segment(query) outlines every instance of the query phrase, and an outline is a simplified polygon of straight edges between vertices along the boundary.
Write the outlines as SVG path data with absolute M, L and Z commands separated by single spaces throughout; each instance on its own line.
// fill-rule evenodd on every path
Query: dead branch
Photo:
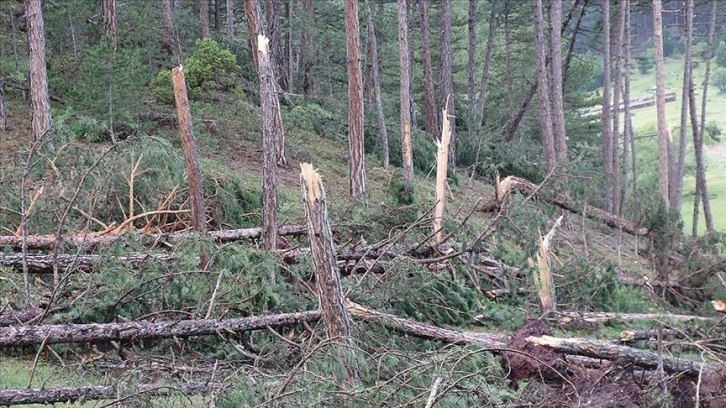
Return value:
M 713 320 L 712 318 L 692 315 L 664 314 L 657 314 L 619 313 L 596 312 L 556 312 L 561 322 L 568 323 L 574 320 L 582 320 L 591 323 L 602 323 L 611 320 L 619 320 L 629 322 L 647 320 L 672 320 L 681 322 L 696 321 L 709 321 Z

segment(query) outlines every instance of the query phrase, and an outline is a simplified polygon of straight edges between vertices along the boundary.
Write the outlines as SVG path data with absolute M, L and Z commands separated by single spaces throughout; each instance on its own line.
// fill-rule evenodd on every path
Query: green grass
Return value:
M 726 218 L 718 216 L 726 211 L 726 143 L 722 142 L 719 146 L 706 148 L 707 180 L 715 228 L 720 231 L 726 231 Z M 680 124 L 681 95 L 683 76 L 683 63 L 681 57 L 665 60 L 666 92 L 676 92 L 676 101 L 666 104 L 666 119 L 669 126 L 673 126 L 674 136 L 674 143 L 678 143 Z M 719 94 L 717 88 L 711 84 L 709 87 L 706 116 L 706 123 L 714 122 L 721 128 L 726 130 L 726 94 Z M 636 134 L 644 135 L 653 133 L 656 126 L 656 107 L 650 107 L 633 111 L 633 124 Z M 688 174 L 684 181 L 682 213 L 685 233 L 689 233 L 691 229 L 693 209 L 693 196 L 695 189 L 695 176 Z M 644 76 L 634 69 L 631 80 L 631 98 L 635 98 L 652 95 L 655 84 L 654 70 Z M 703 79 L 705 71 L 705 63 L 694 64 L 694 81 L 696 88 L 697 108 L 700 112 Z M 656 156 L 650 155 L 647 161 L 639 160 L 639 168 L 644 170 L 657 168 L 657 163 L 650 163 Z M 688 132 L 687 163 L 694 163 L 692 138 Z M 647 139 L 647 146 L 657 151 L 657 138 Z M 702 210 L 699 225 L 699 233 L 705 232 Z M 714 62 L 712 66 L 712 72 L 718 68 Z

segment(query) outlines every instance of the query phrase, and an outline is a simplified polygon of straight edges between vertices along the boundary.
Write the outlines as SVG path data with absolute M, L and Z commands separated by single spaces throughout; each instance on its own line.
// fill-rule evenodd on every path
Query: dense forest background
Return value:
M 680 406 L 718 407 L 724 405 L 723 331 L 726 267 L 723 256 L 726 202 L 726 40 L 721 29 L 726 4 L 718 1 L 498 0 L 165 0 L 161 1 L 9 0 L 0 5 L 0 361 L 0 403 L 61 402 L 185 406 Z M 585 348 L 537 343 L 552 333 Z M 44 394 L 42 389 L 72 385 L 74 394 Z M 301 163 L 312 163 L 323 180 L 318 183 Z M 314 210 L 328 224 L 316 233 Z M 186 84 L 183 98 L 177 82 L 181 71 Z

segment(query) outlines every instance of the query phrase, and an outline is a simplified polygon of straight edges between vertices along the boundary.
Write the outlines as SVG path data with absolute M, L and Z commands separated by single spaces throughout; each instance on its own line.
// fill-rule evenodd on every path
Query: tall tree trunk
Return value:
M 388 136 L 386 126 L 382 100 L 380 72 L 378 64 L 378 46 L 375 32 L 375 28 L 372 16 L 372 9 L 370 4 L 370 0 L 365 0 L 367 15 L 368 35 L 370 40 L 371 48 L 371 58 L 374 94 L 377 115 L 377 119 L 382 147 L 382 166 L 387 169 L 389 166 L 389 155 Z
M 4 93 L 2 88 L 2 84 L 0 82 L 0 132 L 6 132 L 8 129 L 8 113 L 4 98 Z
M 618 20 L 618 24 L 616 28 L 614 44 L 613 44 L 615 55 L 615 79 L 613 89 L 612 119 L 611 148 L 610 156 L 612 173 L 611 186 L 612 192 L 613 214 L 620 215 L 619 180 L 620 174 L 619 163 L 620 123 L 620 108 L 622 87 L 623 55 L 623 43 L 626 19 L 627 7 L 627 0 L 619 0 Z M 630 103 L 626 99 L 625 104 Z
M 684 29 L 685 33 L 684 70 L 683 76 L 679 142 L 678 163 L 677 161 L 674 189 L 670 191 L 673 210 L 680 212 L 683 185 L 685 173 L 685 165 L 687 141 L 689 101 L 689 90 L 692 79 L 692 67 L 693 15 L 693 4 L 692 0 L 687 0 L 687 4 L 685 12 L 685 25 Z M 693 130 L 698 131 L 697 121 Z
M 468 136 L 470 141 L 475 141 L 477 131 L 476 118 L 477 107 L 476 98 L 476 24 L 477 0 L 469 0 L 467 28 L 468 26 L 468 53 L 467 76 L 467 98 L 468 112 L 467 116 L 468 128 Z
M 174 25 L 172 0 L 162 0 L 165 29 L 167 34 L 169 47 L 175 63 L 180 64 L 181 62 L 179 42 Z
M 282 135 L 277 135 L 276 119 L 278 106 L 273 73 L 269 49 L 269 40 L 262 35 L 258 35 L 258 41 L 257 58 L 259 63 L 258 72 L 262 113 L 263 147 L 263 241 L 265 250 L 272 251 L 276 250 L 277 236 L 277 224 L 276 220 L 277 208 L 277 159 L 275 145 L 276 140 Z M 274 271 L 270 277 L 270 281 L 275 281 Z
M 662 19 L 662 9 L 661 0 L 653 0 L 654 32 L 655 60 L 656 99 L 657 122 L 659 157 L 659 191 L 663 204 L 666 208 L 670 208 L 669 195 L 669 175 L 668 134 L 665 112 L 665 92 L 663 52 Z
M 714 56 L 714 37 L 716 25 L 716 20 L 718 4 L 717 0 L 712 1 L 711 17 L 708 34 L 708 56 L 706 59 L 706 65 L 703 84 L 703 94 L 702 98 L 700 122 L 697 134 L 693 131 L 694 139 L 694 147 L 697 165 L 696 176 L 696 191 L 694 197 L 693 224 L 692 234 L 695 238 L 698 234 L 699 206 L 701 201 L 703 201 L 704 213 L 707 231 L 713 231 L 713 223 L 705 175 L 705 169 L 703 165 L 703 146 L 705 131 L 705 122 L 707 102 L 707 94 L 709 81 L 711 61 Z M 700 188 L 704 187 L 705 191 Z
M 544 26 L 543 7 L 542 0 L 534 0 L 534 7 L 535 43 L 538 89 L 540 104 L 541 138 L 548 172 L 552 172 L 556 167 L 556 155 L 552 124 L 552 120 L 550 110 L 551 109 L 548 82 L 547 78 L 545 42 L 544 37 Z
M 431 47 L 430 40 L 429 11 L 429 0 L 421 0 L 421 13 L 422 19 L 421 23 L 423 68 L 424 78 L 424 101 L 426 118 L 425 123 L 425 130 L 434 137 L 439 134 L 439 128 L 438 111 L 436 108 L 434 86 L 430 48 Z
M 285 67 L 285 74 L 287 78 L 288 92 L 294 92 L 293 73 L 294 62 L 293 43 L 293 8 L 294 10 L 293 0 L 289 0 L 285 3 L 286 11 L 286 22 L 285 47 L 286 57 L 284 60 L 286 64 Z
M 623 89 L 624 111 L 624 125 L 623 150 L 622 171 L 619 208 L 621 213 L 623 212 L 628 186 L 629 159 L 632 136 L 632 123 L 630 103 L 631 69 L 631 60 L 630 9 L 630 0 L 625 0 L 625 27 L 623 40 L 624 48 L 624 74 Z M 633 169 L 635 172 L 635 163 L 633 163 Z
M 111 39 L 114 48 L 116 48 L 118 42 L 117 25 L 116 0 L 103 0 L 103 13 L 106 36 Z
M 441 63 L 442 82 L 441 83 L 441 105 L 449 114 L 453 118 L 455 118 L 455 98 L 453 86 L 453 60 L 452 27 L 452 0 L 442 0 L 441 6 L 442 22 Z M 455 174 L 456 160 L 456 131 L 455 120 L 451 120 L 451 136 L 449 152 L 449 163 L 451 172 Z
M 214 29 L 216 33 L 219 33 L 221 26 L 221 0 L 214 0 L 215 20 L 214 18 L 215 24 Z
M 495 8 L 498 0 L 494 0 L 491 11 L 490 12 L 488 24 L 488 32 L 484 63 L 482 74 L 481 85 L 478 101 L 476 105 L 476 115 L 474 124 L 475 128 L 475 137 L 477 137 L 483 121 L 488 92 L 489 78 L 491 70 L 491 62 L 493 54 L 495 34 L 496 30 L 496 17 Z M 511 86 L 511 84 L 507 84 L 507 86 Z
M 315 45 L 315 39 L 314 32 L 307 27 L 302 27 L 301 30 L 300 64 L 300 68 L 303 72 L 303 93 L 306 95 L 311 95 L 315 93 L 315 83 L 312 74 L 312 70 L 315 63 L 316 54 Z M 307 22 L 312 25 L 315 20 L 315 10 L 316 0 L 301 0 L 302 9 Z
M 612 141 L 611 90 L 611 51 L 610 36 L 611 32 L 610 23 L 610 1 L 602 1 L 603 31 L 603 72 L 602 117 L 602 155 L 604 171 L 607 178 L 607 186 L 605 190 L 605 194 L 606 208 L 608 212 L 613 213 L 614 207 L 612 185 L 613 172 L 612 165 Z
M 207 39 L 211 38 L 211 33 L 209 17 L 209 5 L 208 0 L 200 0 L 199 3 L 200 11 L 199 15 L 202 26 L 202 38 Z
M 44 23 L 41 8 L 42 0 L 25 0 L 25 7 L 27 30 L 27 37 L 29 52 L 29 65 L 30 99 L 32 122 L 32 132 L 34 140 L 40 140 L 51 128 L 51 112 L 48 91 L 48 84 L 46 66 L 44 31 Z
M 248 38 L 252 52 L 253 61 L 256 71 L 259 66 L 257 51 L 258 47 L 257 44 L 258 36 L 264 32 L 261 22 L 260 7 L 258 0 L 245 0 L 245 12 L 247 24 Z
M 408 37 L 407 7 L 406 0 L 398 0 L 398 32 L 400 64 L 400 117 L 402 148 L 402 155 L 404 174 L 408 188 L 411 188 L 414 178 L 412 156 L 411 135 L 410 94 L 410 71 Z
M 234 24 L 235 20 L 234 8 L 234 4 L 233 0 L 226 0 L 226 33 L 227 39 L 230 44 L 233 44 L 235 40 Z
M 580 31 L 580 27 L 586 12 L 589 0 L 584 0 L 581 10 L 575 25 L 572 30 L 572 34 L 568 43 L 568 47 L 567 52 L 563 66 L 563 89 L 565 89 L 567 80 L 569 67 L 571 62 L 572 56 L 574 53 L 574 47 L 576 43 L 577 36 Z M 570 13 L 574 12 L 574 8 L 580 0 L 577 0 Z
M 289 85 L 287 82 L 287 77 L 284 73 L 284 65 L 283 61 L 284 57 L 282 51 L 282 35 L 280 21 L 281 8 L 280 4 L 280 0 L 265 0 L 265 12 L 269 37 L 271 41 L 271 47 L 270 47 L 275 77 L 279 83 L 280 87 L 283 91 L 287 92 Z
M 508 97 L 508 110 L 511 120 L 511 113 L 514 112 L 515 104 L 514 99 L 512 71 L 511 58 L 511 35 L 510 14 L 511 2 L 505 2 L 504 21 L 504 36 L 505 58 L 505 69 L 506 89 Z
M 562 71 L 561 38 L 562 38 L 560 29 L 562 17 L 562 0 L 552 0 L 550 4 L 550 35 L 551 65 L 550 63 L 552 98 L 552 129 L 554 133 L 554 144 L 557 161 L 567 162 L 567 149 L 563 99 L 563 76 Z
M 358 19 L 357 2 L 353 0 L 345 0 L 345 24 L 347 57 L 349 110 L 348 115 L 350 196 L 359 197 L 365 192 L 366 184 L 366 179 L 364 149 L 364 114 L 362 84 L 362 74 L 360 52 L 359 23 Z

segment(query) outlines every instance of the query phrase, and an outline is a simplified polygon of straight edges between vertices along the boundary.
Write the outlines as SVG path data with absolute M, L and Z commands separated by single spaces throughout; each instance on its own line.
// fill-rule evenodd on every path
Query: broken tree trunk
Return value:
M 193 131 L 186 85 L 182 66 L 181 65 L 172 69 L 172 79 L 181 135 L 185 166 L 189 185 L 189 194 L 190 198 L 192 223 L 194 231 L 204 235 L 207 231 L 204 199 L 202 192 L 202 179 L 198 155 L 198 150 Z M 200 268 L 205 270 L 209 256 L 205 250 L 200 250 Z
M 348 300 L 346 305 L 348 312 L 355 319 L 384 326 L 405 333 L 428 339 L 436 340 L 459 345 L 476 344 L 493 349 L 506 347 L 507 336 L 488 333 L 470 332 L 462 332 L 443 328 L 398 317 L 394 315 L 383 313 Z
M 450 120 L 448 116 L 448 111 L 445 107 L 442 112 L 442 133 L 441 140 L 437 142 L 438 151 L 437 158 L 436 189 L 436 199 L 433 223 L 433 228 L 435 236 L 435 240 L 437 244 L 441 243 L 443 238 L 446 182 L 447 176 L 449 147 L 451 135 L 451 129 Z
M 204 335 L 211 335 L 227 332 L 238 332 L 262 329 L 319 320 L 321 315 L 320 310 L 300 312 L 219 320 L 212 319 L 153 322 L 144 321 L 121 323 L 46 325 L 0 328 L 0 347 L 22 346 L 42 343 L 49 344 L 94 341 L 122 341 L 157 338 L 186 337 Z
M 556 300 L 554 279 L 551 270 L 549 262 L 549 247 L 554 235 L 556 229 L 564 217 L 560 216 L 555 223 L 551 230 L 543 237 L 540 236 L 539 245 L 539 251 L 537 255 L 537 261 L 540 274 L 535 276 L 535 283 L 541 303 L 542 311 L 546 313 L 556 311 Z
M 496 194 L 495 201 L 484 205 L 481 207 L 483 211 L 494 211 L 499 209 L 503 204 L 503 200 L 510 194 L 516 191 L 528 194 L 535 194 L 541 189 L 530 181 L 514 176 L 508 176 L 496 186 Z M 648 233 L 646 228 L 637 226 L 622 218 L 595 207 L 588 205 L 584 205 L 584 212 L 588 218 L 602 222 L 609 226 L 616 228 L 633 235 L 643 236 Z M 557 196 L 553 198 L 537 196 L 540 199 L 576 214 L 581 214 L 583 210 L 577 208 L 563 196 Z
M 107 235 L 90 233 L 86 235 L 61 236 L 61 245 L 88 248 L 99 246 L 107 246 L 131 236 L 131 234 Z M 213 231 L 207 233 L 208 237 L 218 243 L 226 243 L 246 239 L 259 239 L 262 235 L 262 228 L 246 228 L 240 229 Z M 135 235 L 136 243 L 149 246 L 166 241 L 174 243 L 188 236 L 188 231 L 180 231 L 171 233 L 150 234 L 140 233 Z M 27 239 L 28 250 L 44 250 L 53 249 L 56 245 L 58 240 L 56 235 L 29 235 Z M 278 228 L 278 235 L 285 236 L 298 236 L 307 234 L 307 226 L 283 226 Z M 9 247 L 15 249 L 20 249 L 22 245 L 22 236 L 0 236 L 0 247 Z
M 618 320 L 627 322 L 647 320 L 662 320 L 664 321 L 673 320 L 681 322 L 696 321 L 711 321 L 713 318 L 689 315 L 667 314 L 657 314 L 621 313 L 599 312 L 563 312 L 561 311 L 556 313 L 562 323 L 567 323 L 574 320 L 583 320 L 592 323 L 600 323 L 612 320 Z
M 661 358 L 663 370 L 670 373 L 679 373 L 683 372 L 693 376 L 698 376 L 700 371 L 709 372 L 715 370 L 715 367 L 709 364 L 660 355 L 654 352 L 635 349 L 627 346 L 617 345 L 605 340 L 600 340 L 577 338 L 559 338 L 548 336 L 537 337 L 531 336 L 525 340 L 535 345 L 542 346 L 557 352 L 610 360 L 617 360 L 621 362 L 633 364 L 642 367 L 652 369 L 658 368 Z
M 221 383 L 189 383 L 178 385 L 164 385 L 140 384 L 136 389 L 122 390 L 113 386 L 91 386 L 77 387 L 43 388 L 10 389 L 0 390 L 0 406 L 6 406 L 30 404 L 38 404 L 69 403 L 77 401 L 108 400 L 123 398 L 123 394 L 151 397 L 163 397 L 172 395 L 176 392 L 187 395 L 207 394 L 222 391 L 226 386 Z
M 339 273 L 336 263 L 337 259 L 327 212 L 325 191 L 319 175 L 313 168 L 312 164 L 302 162 L 300 176 L 302 196 L 305 207 L 314 272 L 322 316 L 329 339 L 344 347 L 338 352 L 347 374 L 347 383 L 356 383 L 358 377 L 357 368 L 351 352 L 353 344 Z

